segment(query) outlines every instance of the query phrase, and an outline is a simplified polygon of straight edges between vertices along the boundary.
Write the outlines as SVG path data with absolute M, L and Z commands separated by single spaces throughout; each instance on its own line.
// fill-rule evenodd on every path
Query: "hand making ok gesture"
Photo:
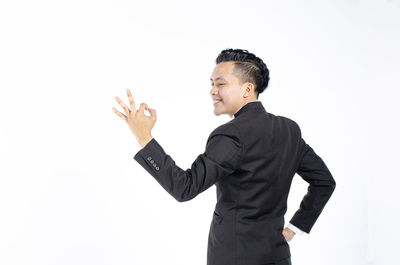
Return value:
M 117 97 L 115 97 L 116 101 L 121 105 L 125 112 L 125 115 L 113 107 L 112 110 L 125 121 L 136 138 L 139 144 L 143 147 L 152 139 L 151 131 L 157 119 L 156 110 L 148 107 L 146 103 L 141 103 L 141 104 L 138 110 L 136 111 L 135 102 L 129 89 L 126 89 L 128 97 L 130 104 L 130 108 L 123 102 Z M 145 115 L 144 110 L 147 110 L 151 115 L 149 116 Z

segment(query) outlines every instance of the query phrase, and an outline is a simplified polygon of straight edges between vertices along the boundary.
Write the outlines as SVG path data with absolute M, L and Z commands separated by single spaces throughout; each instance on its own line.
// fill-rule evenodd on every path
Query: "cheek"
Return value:
M 228 88 L 220 88 L 219 93 L 220 97 L 221 95 L 222 100 L 228 100 L 230 96 L 230 93 Z
M 219 93 L 221 97 L 224 102 L 229 104 L 231 101 L 235 101 L 235 97 L 236 98 L 239 96 L 237 90 L 238 89 L 232 88 L 227 88 L 229 87 L 222 89 L 218 92 L 221 92 Z

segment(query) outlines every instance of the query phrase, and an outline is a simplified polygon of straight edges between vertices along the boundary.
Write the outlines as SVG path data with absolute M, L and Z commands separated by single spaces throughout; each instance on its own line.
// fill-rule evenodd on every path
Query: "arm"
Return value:
M 335 188 L 336 183 L 324 162 L 304 140 L 300 135 L 300 151 L 301 149 L 299 164 L 296 172 L 306 181 L 310 184 L 308 187 L 308 191 L 301 202 L 300 207 L 295 213 L 290 222 L 290 223 L 307 233 L 310 233 L 311 229 L 315 223 L 333 192 Z
M 206 146 L 205 152 L 199 155 L 188 169 L 184 170 L 177 166 L 172 158 L 166 153 L 158 142 L 153 138 L 138 152 L 135 154 L 134 159 L 149 173 L 154 177 L 165 190 L 179 202 L 187 201 L 192 199 L 215 183 L 220 179 L 233 173 L 237 167 L 242 155 L 242 145 L 237 134 L 235 129 L 232 124 L 224 124 L 215 129 L 208 138 Z

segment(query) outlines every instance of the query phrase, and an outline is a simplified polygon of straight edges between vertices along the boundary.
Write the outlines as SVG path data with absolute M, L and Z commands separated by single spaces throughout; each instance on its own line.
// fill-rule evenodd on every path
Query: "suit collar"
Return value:
M 254 101 L 249 102 L 244 105 L 234 114 L 234 118 L 236 118 L 243 113 L 248 112 L 254 110 L 264 110 L 265 112 L 264 106 L 263 108 L 262 102 L 258 100 L 254 100 Z

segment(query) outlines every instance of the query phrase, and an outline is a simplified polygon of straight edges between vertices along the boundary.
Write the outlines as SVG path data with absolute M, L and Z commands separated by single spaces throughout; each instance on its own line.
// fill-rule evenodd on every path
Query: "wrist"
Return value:
M 138 141 L 142 148 L 144 148 L 153 138 L 151 135 L 149 136 L 144 138 L 139 140 L 140 141 Z

